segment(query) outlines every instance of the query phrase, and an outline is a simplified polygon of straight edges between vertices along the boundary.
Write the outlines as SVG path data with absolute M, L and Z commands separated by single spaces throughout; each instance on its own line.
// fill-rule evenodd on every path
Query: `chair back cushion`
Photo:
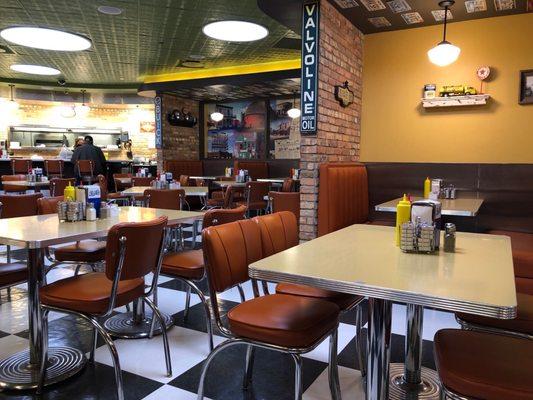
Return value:
M 248 200 L 250 203 L 259 202 L 265 202 L 264 197 L 268 195 L 270 184 L 269 182 L 264 182 L 250 181 L 252 182 L 247 182 L 246 187 L 248 191 Z
M 240 206 L 233 209 L 213 209 L 206 212 L 203 219 L 203 229 L 207 228 L 211 226 L 220 225 L 237 221 L 245 218 L 246 206 Z
M 52 197 L 61 196 L 64 194 L 64 190 L 68 186 L 69 182 L 71 186 L 75 186 L 76 182 L 77 181 L 73 178 L 66 179 L 60 178 L 54 178 L 50 180 L 50 194 Z
M 55 197 L 45 197 L 39 198 L 37 201 L 38 213 L 40 215 L 52 214 L 57 213 L 57 204 L 61 201 L 63 201 L 64 197 L 62 196 L 57 196 Z
M 11 161 L 12 171 L 14 175 L 17 174 L 28 174 L 30 169 L 31 169 L 32 164 L 32 160 L 23 159 L 12 159 Z
M 268 195 L 271 200 L 272 206 L 272 212 L 275 213 L 283 211 L 290 211 L 295 215 L 297 223 L 299 224 L 300 216 L 300 192 L 281 192 L 271 191 Z
M 285 178 L 282 185 L 281 192 L 292 192 L 294 184 L 294 180 L 291 178 Z
M 106 256 L 106 276 L 113 281 L 116 268 L 120 258 L 120 238 L 126 237 L 126 250 L 123 268 L 121 273 L 120 280 L 126 280 L 144 277 L 147 274 L 156 270 L 158 264 L 164 233 L 168 218 L 166 217 L 161 217 L 151 221 L 136 223 L 120 223 L 113 226 L 109 231 L 107 239 Z
M 368 200 L 368 183 L 366 167 L 362 164 L 358 163 L 325 163 L 320 166 L 319 187 L 318 222 L 318 235 L 321 236 L 354 224 L 367 222 L 369 209 Z
M 171 190 L 161 189 L 148 189 L 144 191 L 144 196 L 149 197 L 148 206 L 152 208 L 164 209 L 173 210 L 181 210 L 183 202 L 185 199 L 185 191 L 182 189 L 175 189 Z
M 202 238 L 204 257 L 208 277 L 211 288 L 217 292 L 222 292 L 232 287 L 249 279 L 248 270 L 248 266 L 252 263 L 262 258 L 261 235 L 259 227 L 253 220 L 244 220 L 210 227 L 203 230 Z
M 0 218 L 11 218 L 37 215 L 38 211 L 37 200 L 43 196 L 41 193 L 33 193 L 35 194 L 13 195 L 0 195 L 0 203 L 2 204 L 0 214 Z
M 267 257 L 295 246 L 299 244 L 298 231 L 298 227 L 296 219 L 293 213 L 286 211 L 257 217 L 253 218 L 253 220 L 259 226 L 261 233 L 261 241 L 263 253 L 263 257 Z
M 253 161 L 242 161 L 236 160 L 234 163 L 234 174 L 238 174 L 238 170 L 248 170 L 249 174 L 254 180 L 259 179 L 264 179 L 268 178 L 269 171 L 267 162 Z
M 244 189 L 245 188 L 232 185 L 231 185 L 226 188 L 224 195 L 223 208 L 228 209 L 233 208 L 234 204 L 234 201 L 236 197 L 242 197 L 244 193 Z
M 76 165 L 78 172 L 81 176 L 93 176 L 94 172 L 94 164 L 92 160 L 76 160 Z
M 28 188 L 27 187 L 15 185 L 9 185 L 9 181 L 26 181 L 27 177 L 26 175 L 22 174 L 17 174 L 13 175 L 4 175 L 1 177 L 2 183 L 2 187 L 5 192 L 24 192 Z
M 45 168 L 47 176 L 48 175 L 62 175 L 62 174 L 64 170 L 64 161 L 62 160 L 45 160 L 44 163 Z

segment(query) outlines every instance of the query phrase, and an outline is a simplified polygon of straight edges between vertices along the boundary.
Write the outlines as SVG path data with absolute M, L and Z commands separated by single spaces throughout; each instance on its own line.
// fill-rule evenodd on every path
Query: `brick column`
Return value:
M 181 110 L 183 108 L 189 110 L 195 117 L 199 118 L 199 102 L 194 100 L 179 98 L 172 95 L 162 94 L 162 116 L 163 138 L 163 144 L 162 149 L 157 149 L 158 171 L 162 171 L 164 161 L 169 160 L 200 160 L 199 147 L 199 123 L 192 128 L 175 126 L 170 125 L 167 119 L 167 114 L 175 109 Z
M 309 240 L 317 237 L 317 224 L 319 173 L 319 164 L 326 162 L 357 161 L 359 158 L 361 101 L 362 93 L 362 58 L 363 34 L 356 28 L 327 1 L 321 0 L 320 13 L 319 82 L 318 89 L 318 128 L 316 137 L 301 137 L 301 199 L 300 240 Z M 354 103 L 344 109 L 334 97 L 334 85 L 342 85 L 345 81 L 349 81 L 350 89 L 354 92 L 355 98 Z

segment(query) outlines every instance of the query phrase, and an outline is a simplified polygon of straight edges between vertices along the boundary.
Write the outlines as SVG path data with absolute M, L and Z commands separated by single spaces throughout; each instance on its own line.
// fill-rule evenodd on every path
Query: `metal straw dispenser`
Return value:
M 436 201 L 428 200 L 414 201 L 411 206 L 411 221 L 401 225 L 401 234 L 400 247 L 403 252 L 430 253 L 437 251 L 439 249 L 440 241 L 441 209 L 441 203 Z

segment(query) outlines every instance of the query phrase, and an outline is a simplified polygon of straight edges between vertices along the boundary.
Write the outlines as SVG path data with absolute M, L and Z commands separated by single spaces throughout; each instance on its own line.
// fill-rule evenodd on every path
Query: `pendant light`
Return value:
M 14 89 L 15 85 L 13 84 L 9 84 L 10 90 L 10 99 L 9 101 L 5 103 L 7 107 L 8 111 L 14 111 L 18 110 L 19 106 L 18 102 L 14 99 Z
M 210 114 L 210 116 L 211 120 L 218 123 L 224 119 L 224 115 L 218 111 L 216 111 Z M 216 108 L 216 102 L 220 101 L 219 100 L 219 96 L 216 96 L 215 101 L 215 110 Z
M 296 106 L 296 92 L 293 92 L 294 97 L 293 98 L 292 108 L 287 111 L 287 114 L 290 118 L 295 119 L 299 117 L 300 117 L 301 113 L 300 108 L 299 110 Z
M 456 2 L 453 0 L 447 0 L 439 2 L 439 6 L 444 8 L 444 31 L 443 40 L 434 47 L 427 52 L 430 61 L 434 64 L 441 66 L 446 66 L 451 64 L 457 60 L 461 51 L 459 47 L 455 46 L 446 40 L 447 24 L 448 10 Z
M 85 96 L 86 90 L 81 90 L 82 98 L 82 105 L 78 106 L 75 107 L 76 114 L 82 117 L 86 116 L 90 111 L 90 107 L 85 104 Z

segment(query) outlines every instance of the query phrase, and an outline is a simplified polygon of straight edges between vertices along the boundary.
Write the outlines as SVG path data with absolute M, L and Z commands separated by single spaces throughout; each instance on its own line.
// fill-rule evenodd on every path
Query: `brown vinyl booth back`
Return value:
M 132 177 L 132 186 L 151 186 L 151 183 L 156 179 L 153 177 Z
M 171 190 L 161 189 L 148 189 L 144 191 L 144 196 L 148 197 L 149 201 L 148 206 L 152 208 L 166 209 L 171 210 L 182 210 L 182 205 L 185 200 L 185 191 L 182 189 L 175 189 Z
M 29 216 L 37 215 L 38 211 L 37 200 L 43 196 L 41 193 L 33 193 L 35 194 L 13 195 L 0 195 L 0 203 L 2 204 L 0 214 L 0 218 L 11 218 Z
M 207 211 L 204 215 L 202 225 L 203 229 L 207 228 L 211 226 L 219 225 L 233 222 L 245 219 L 246 207 L 244 206 L 240 206 L 234 209 L 215 209 Z
M 269 171 L 267 162 L 252 161 L 244 161 L 234 160 L 234 174 L 236 175 L 239 169 L 248 170 L 249 174 L 253 180 L 261 179 L 265 179 L 269 177 Z
M 52 197 L 61 196 L 63 195 L 65 189 L 69 184 L 69 182 L 71 186 L 75 186 L 76 182 L 77 181 L 73 178 L 66 179 L 60 178 L 54 178 L 50 180 L 50 194 Z
M 129 280 L 143 277 L 149 273 L 155 271 L 158 265 L 160 252 L 168 219 L 167 217 L 161 217 L 151 221 L 136 223 L 120 223 L 112 227 L 109 231 L 107 239 L 106 256 L 106 275 L 108 279 L 113 280 L 115 271 L 120 257 L 120 237 L 126 237 L 126 254 L 120 280 Z
M 203 165 L 202 161 L 194 160 L 168 160 L 164 162 L 164 171 L 172 173 L 175 179 L 182 175 L 193 176 L 203 176 Z
M 1 177 L 2 185 L 4 192 L 23 192 L 28 188 L 19 186 L 13 185 L 9 185 L 8 181 L 26 181 L 27 177 L 26 175 L 21 174 L 18 174 L 14 175 L 4 175 Z
M 285 211 L 281 212 L 253 218 L 253 220 L 260 227 L 262 248 L 263 252 L 263 257 L 267 257 L 295 246 L 299 244 L 298 229 L 296 218 L 292 212 Z
M 252 263 L 261 259 L 263 255 L 261 243 L 261 235 L 259 226 L 253 220 L 243 220 L 226 224 L 216 226 L 212 226 L 203 230 L 202 235 L 203 250 L 205 263 L 208 273 L 209 284 L 214 291 L 218 292 L 222 292 L 231 287 L 249 280 L 248 270 L 248 266 Z
M 367 170 L 364 164 L 358 163 L 326 163 L 320 165 L 319 186 L 318 223 L 318 235 L 321 236 L 354 224 L 367 222 L 369 211 Z
M 297 223 L 299 224 L 300 216 L 300 192 L 281 192 L 271 191 L 268 195 L 271 200 L 272 208 L 272 212 L 275 213 L 283 211 L 290 211 L 295 215 Z
M 57 196 L 55 197 L 47 197 L 39 198 L 37 201 L 38 214 L 40 215 L 53 214 L 57 213 L 57 206 L 60 201 L 63 201 L 64 197 L 62 196 Z

